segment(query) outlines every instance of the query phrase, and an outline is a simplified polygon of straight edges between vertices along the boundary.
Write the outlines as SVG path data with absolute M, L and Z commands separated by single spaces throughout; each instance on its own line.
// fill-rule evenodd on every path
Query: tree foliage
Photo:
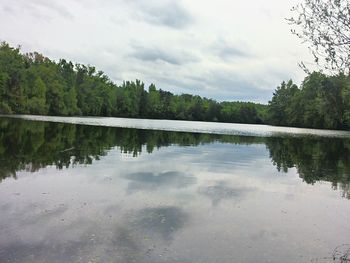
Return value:
M 300 88 L 291 81 L 283 82 L 276 90 L 268 105 L 246 102 L 218 102 L 214 100 L 189 94 L 182 94 L 178 95 L 159 89 L 152 83 L 147 89 L 141 80 L 123 82 L 121 85 L 116 85 L 102 71 L 97 71 L 95 67 L 72 63 L 62 59 L 58 62 L 53 61 L 37 53 L 21 54 L 19 49 L 11 47 L 4 42 L 0 46 L 0 113 L 6 113 L 75 116 L 76 115 L 89 116 L 107 116 L 141 118 L 226 122 L 235 123 L 268 124 L 289 126 L 334 129 L 350 129 L 350 77 L 341 73 L 332 77 L 318 72 L 307 75 Z
M 350 0 L 304 0 L 304 2 L 296 6 L 292 10 L 295 15 L 288 20 L 295 28 L 291 31 L 304 41 L 308 43 L 311 51 L 315 59 L 315 62 L 328 71 L 335 73 L 339 73 L 350 74 L 350 64 Z M 306 69 L 305 65 L 302 62 L 302 66 Z
M 269 104 L 268 111 L 269 123 L 275 125 L 332 129 L 350 129 L 350 124 L 349 120 L 350 112 L 350 77 L 343 74 L 335 76 L 327 76 L 318 72 L 314 72 L 305 78 L 299 89 L 291 80 L 287 83 L 283 82 L 276 90 Z
M 101 71 L 97 71 L 95 67 L 72 63 L 62 59 L 58 62 L 53 61 L 36 52 L 22 55 L 19 48 L 13 48 L 4 42 L 0 46 L 0 113 L 9 113 L 71 116 L 75 115 L 92 116 L 107 116 L 141 118 L 213 121 L 255 123 L 263 123 L 267 106 L 259 104 L 242 102 L 221 102 L 188 94 L 175 95 L 167 91 L 159 89 L 152 83 L 146 90 L 144 83 L 139 80 L 133 81 L 125 81 L 119 86 L 114 83 Z

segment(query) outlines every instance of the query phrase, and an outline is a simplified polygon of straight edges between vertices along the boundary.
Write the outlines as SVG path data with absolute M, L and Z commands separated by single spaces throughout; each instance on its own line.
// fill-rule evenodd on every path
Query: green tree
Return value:
M 23 109 L 25 99 L 23 95 L 23 87 L 20 83 L 24 82 L 24 77 L 25 65 L 23 56 L 20 53 L 20 49 L 10 47 L 7 43 L 3 42 L 0 45 L 0 66 L 2 97 L 1 106 L 4 111 L 10 111 L 21 113 Z
M 47 114 L 46 96 L 46 92 L 47 92 L 46 86 L 42 79 L 39 77 L 37 77 L 34 82 L 32 88 L 31 86 L 31 91 L 28 95 L 27 103 L 28 107 L 28 113 L 35 114 L 39 114 L 43 115 Z
M 293 98 L 299 91 L 298 87 L 290 79 L 287 83 L 283 82 L 277 88 L 273 94 L 272 100 L 269 103 L 268 114 L 269 122 L 274 125 L 288 125 L 289 115 L 291 111 L 288 107 L 292 102 Z

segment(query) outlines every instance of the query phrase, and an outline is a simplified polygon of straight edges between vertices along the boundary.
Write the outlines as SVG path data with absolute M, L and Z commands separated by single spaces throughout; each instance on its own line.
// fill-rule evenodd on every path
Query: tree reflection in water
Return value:
M 315 137 L 268 137 L 270 138 L 191 133 L 158 131 L 106 127 L 102 127 L 55 123 L 37 122 L 3 118 L 0 121 L 0 180 L 10 176 L 16 178 L 16 172 L 24 170 L 34 172 L 49 165 L 54 165 L 59 169 L 71 167 L 82 164 L 88 165 L 106 155 L 110 149 L 117 147 L 123 153 L 137 157 L 144 151 L 151 153 L 156 149 L 173 145 L 184 146 L 195 146 L 212 143 L 229 143 L 233 145 L 242 144 L 248 145 L 253 144 L 265 144 L 269 153 L 272 162 L 276 167 L 278 171 L 287 172 L 289 168 L 296 168 L 299 175 L 306 183 L 313 184 L 319 181 L 331 182 L 334 189 L 341 189 L 344 197 L 350 199 L 350 139 Z

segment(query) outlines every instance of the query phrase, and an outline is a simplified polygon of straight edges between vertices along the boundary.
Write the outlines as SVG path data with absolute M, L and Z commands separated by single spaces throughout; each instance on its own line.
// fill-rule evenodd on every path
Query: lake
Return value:
M 70 118 L 27 116 L 16 118 L 0 117 L 0 262 L 145 262 L 149 263 L 164 262 L 236 262 L 240 263 L 281 262 L 341 262 L 339 258 L 348 252 L 350 240 L 350 132 L 328 131 L 251 125 L 102 118 Z

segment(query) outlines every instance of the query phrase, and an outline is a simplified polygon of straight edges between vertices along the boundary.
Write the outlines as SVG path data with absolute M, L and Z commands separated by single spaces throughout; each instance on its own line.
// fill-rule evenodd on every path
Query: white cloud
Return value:
M 284 18 L 290 16 L 289 9 L 297 0 L 282 1 L 276 0 L 261 0 L 243 1 L 221 0 L 214 1 L 192 0 L 106 0 L 102 1 L 92 0 L 81 1 L 77 0 L 42 0 L 24 1 L 0 0 L 0 40 L 5 40 L 16 46 L 20 44 L 24 51 L 39 51 L 54 59 L 63 57 L 74 62 L 94 65 L 108 74 L 111 78 L 119 83 L 123 80 L 132 80 L 138 78 L 149 84 L 153 82 L 160 88 L 177 93 L 185 92 L 210 97 L 221 100 L 252 100 L 262 102 L 267 102 L 276 86 L 283 80 L 293 78 L 299 83 L 305 74 L 296 66 L 300 60 L 311 60 L 306 47 L 301 45 L 298 39 L 290 33 L 290 29 Z
M 131 4 L 131 7 L 138 18 L 144 21 L 155 25 L 166 26 L 171 28 L 180 29 L 184 28 L 188 26 L 193 22 L 193 18 L 186 8 L 181 4 L 181 1 L 167 0 L 158 1 L 148 0 L 126 0 L 125 3 Z

